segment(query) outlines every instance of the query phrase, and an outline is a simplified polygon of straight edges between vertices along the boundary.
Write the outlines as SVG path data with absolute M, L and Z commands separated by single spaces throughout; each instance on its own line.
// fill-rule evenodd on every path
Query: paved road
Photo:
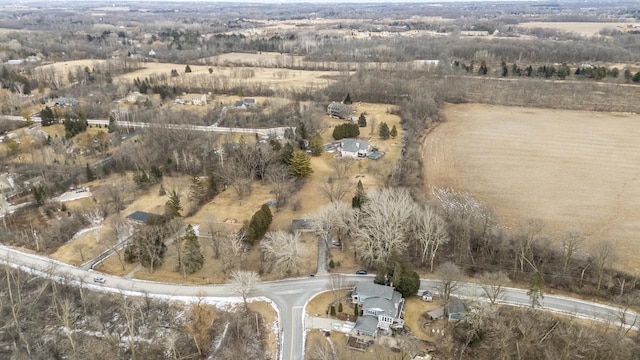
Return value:
M 120 278 L 115 276 L 105 275 L 106 283 L 101 285 L 91 282 L 95 273 L 83 269 L 60 263 L 45 257 L 24 253 L 8 247 L 0 245 L 0 262 L 29 271 L 37 275 L 65 277 L 83 281 L 87 286 L 104 291 L 177 298 L 183 300 L 206 297 L 213 301 L 241 302 L 228 284 L 219 285 L 197 286 L 159 283 Z M 304 348 L 304 320 L 303 311 L 307 301 L 318 293 L 331 288 L 331 276 L 317 276 L 310 278 L 301 278 L 259 283 L 255 288 L 251 296 L 259 296 L 271 299 L 279 311 L 280 333 L 280 360 L 303 360 Z M 545 295 L 543 308 L 547 310 L 600 321 L 620 323 L 621 318 L 626 326 L 638 330 L 637 318 L 639 314 L 628 312 L 622 317 L 623 311 L 619 308 L 561 296 Z M 502 303 L 519 306 L 528 306 L 529 298 L 524 290 L 507 288 Z M 477 284 L 467 284 L 458 291 L 459 296 L 471 298 L 482 299 L 482 290 Z M 356 275 L 343 275 L 341 284 L 348 286 L 358 281 L 373 281 L 373 275 L 360 276 Z M 435 289 L 438 280 L 422 279 L 421 289 Z
M 286 129 L 292 129 L 295 133 L 296 127 L 258 128 L 244 128 L 218 127 L 217 123 L 211 126 L 202 126 L 183 124 L 165 124 L 122 121 L 118 121 L 117 125 L 121 127 L 134 128 L 144 128 L 157 127 L 181 130 L 187 130 L 207 132 L 234 133 L 242 133 L 257 134 L 267 136 L 272 135 L 280 137 L 284 137 Z M 100 125 L 105 126 L 109 125 L 109 120 L 99 119 L 88 119 L 87 123 L 91 125 Z M 0 116 L 2 119 L 14 121 L 25 121 L 24 117 L 20 116 Z M 34 116 L 30 119 L 36 123 L 40 123 L 42 118 Z

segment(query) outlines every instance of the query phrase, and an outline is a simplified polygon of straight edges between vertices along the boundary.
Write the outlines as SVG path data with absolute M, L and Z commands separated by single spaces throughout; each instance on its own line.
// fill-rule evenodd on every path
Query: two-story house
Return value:
M 388 333 L 393 328 L 400 328 L 404 326 L 404 320 L 402 319 L 404 300 L 399 292 L 395 291 L 393 287 L 370 283 L 360 282 L 356 286 L 352 293 L 352 302 L 360 307 L 362 315 L 357 318 L 354 330 L 359 334 L 375 336 L 378 328 Z

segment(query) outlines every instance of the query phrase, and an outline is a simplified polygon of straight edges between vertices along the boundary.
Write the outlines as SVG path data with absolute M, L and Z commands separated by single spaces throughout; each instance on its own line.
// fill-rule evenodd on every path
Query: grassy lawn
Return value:
M 325 317 L 330 305 L 340 300 L 343 304 L 344 310 L 346 313 L 348 308 L 347 304 L 350 302 L 350 290 L 338 290 L 336 291 L 326 291 L 317 295 L 313 299 L 308 302 L 306 309 L 306 313 L 310 316 L 314 316 Z
M 406 299 L 404 310 L 405 327 L 409 328 L 413 335 L 421 340 L 434 341 L 434 340 L 431 336 L 431 328 L 437 326 L 437 322 L 427 321 L 427 317 L 423 317 L 426 313 L 435 309 L 441 306 L 440 301 L 428 302 L 422 301 L 421 297 L 416 296 Z M 431 326 L 425 325 L 427 322 L 431 323 Z
M 320 358 L 319 353 L 326 352 L 331 354 L 332 348 L 329 342 L 330 340 L 332 344 L 338 359 L 343 360 L 396 360 L 407 359 L 407 354 L 398 353 L 393 351 L 388 347 L 376 344 L 372 345 L 364 352 L 353 350 L 346 347 L 347 335 L 339 332 L 332 331 L 329 337 L 325 337 L 319 330 L 312 330 L 307 335 L 306 341 L 305 358 L 308 360 Z

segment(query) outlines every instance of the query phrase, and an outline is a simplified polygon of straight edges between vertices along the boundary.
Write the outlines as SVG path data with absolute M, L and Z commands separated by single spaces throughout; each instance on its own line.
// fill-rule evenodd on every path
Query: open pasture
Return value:
M 601 240 L 608 240 L 615 244 L 620 261 L 615 264 L 633 273 L 640 273 L 639 256 L 635 249 L 640 226 L 636 216 L 640 211 L 640 144 L 637 140 L 640 135 L 640 114 L 590 112 L 465 104 L 446 106 L 445 113 L 448 121 L 443 123 L 428 135 L 424 148 L 425 176 L 428 187 L 449 187 L 471 194 L 483 203 L 491 207 L 506 226 L 513 227 L 522 219 L 539 218 L 546 224 L 545 233 L 553 238 L 566 230 L 580 230 L 586 238 L 585 251 Z

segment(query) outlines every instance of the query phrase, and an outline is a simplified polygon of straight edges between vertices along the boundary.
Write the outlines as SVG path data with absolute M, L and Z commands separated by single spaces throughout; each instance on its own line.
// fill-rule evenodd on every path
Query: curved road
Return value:
M 26 253 L 0 245 L 0 263 L 25 270 L 39 276 L 51 276 L 58 279 L 64 278 L 84 282 L 87 286 L 101 291 L 120 292 L 133 295 L 148 295 L 160 297 L 170 297 L 182 300 L 206 297 L 212 301 L 241 302 L 229 284 L 196 286 L 160 283 L 128 279 L 106 275 L 106 284 L 95 284 L 92 280 L 95 273 L 78 267 L 67 265 L 45 257 Z M 331 289 L 331 281 L 329 276 L 310 277 L 258 283 L 253 289 L 252 296 L 269 298 L 275 304 L 279 313 L 280 333 L 280 359 L 289 360 L 303 360 L 304 346 L 304 307 L 311 298 L 320 292 Z M 638 314 L 614 307 L 567 297 L 551 295 L 545 295 L 543 309 L 582 318 L 619 324 L 638 330 Z M 528 306 L 529 298 L 524 290 L 506 287 L 502 303 L 518 306 Z M 455 295 L 482 300 L 484 297 L 480 286 L 468 283 L 461 287 Z M 360 276 L 356 275 L 343 275 L 341 281 L 344 286 L 362 280 L 373 281 L 373 275 Z M 421 289 L 434 289 L 438 281 L 422 279 Z

